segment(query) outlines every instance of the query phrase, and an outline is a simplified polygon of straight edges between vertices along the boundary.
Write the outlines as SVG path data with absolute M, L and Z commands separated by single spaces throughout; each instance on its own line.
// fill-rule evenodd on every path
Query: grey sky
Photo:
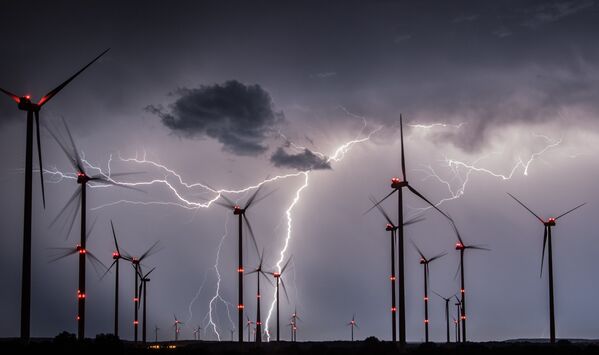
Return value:
M 595 337 L 599 333 L 597 300 L 599 288 L 593 281 L 598 245 L 591 221 L 597 213 L 599 167 L 596 158 L 599 91 L 599 4 L 595 1 L 451 1 L 380 1 L 233 2 L 149 1 L 109 2 L 105 1 L 5 2 L 0 7 L 0 30 L 5 34 L 0 51 L 0 87 L 38 99 L 106 47 L 112 50 L 55 97 L 42 111 L 42 120 L 54 130 L 64 116 L 86 158 L 106 170 L 110 158 L 112 171 L 144 171 L 126 181 L 166 179 L 183 198 L 199 204 L 214 196 L 202 188 L 186 188 L 160 168 L 118 159 L 144 156 L 177 171 L 186 183 L 207 183 L 216 188 L 242 189 L 270 176 L 297 174 L 266 185 L 265 192 L 278 190 L 249 214 L 260 245 L 266 248 L 269 268 L 276 262 L 287 233 L 287 212 L 306 177 L 296 169 L 310 166 L 309 183 L 291 212 L 293 234 L 286 255 L 295 255 L 288 281 L 291 304 L 283 303 L 284 324 L 295 305 L 303 319 L 297 339 L 344 339 L 350 335 L 344 324 L 356 313 L 359 339 L 371 335 L 389 339 L 387 238 L 383 219 L 374 212 L 364 216 L 370 193 L 380 197 L 389 192 L 389 178 L 399 173 L 398 114 L 404 113 L 409 181 L 436 202 L 456 194 L 462 196 L 441 204 L 456 220 L 466 240 L 488 245 L 493 251 L 473 253 L 467 257 L 467 285 L 469 293 L 469 334 L 475 340 L 549 336 L 546 279 L 538 277 L 542 239 L 542 226 L 504 194 L 513 192 L 543 216 L 558 214 L 586 200 L 590 204 L 561 222 L 555 230 L 556 311 L 558 337 Z M 169 338 L 172 313 L 187 322 L 182 334 L 189 339 L 196 324 L 206 327 L 206 312 L 216 289 L 215 254 L 227 226 L 219 262 L 222 296 L 230 303 L 236 302 L 236 226 L 229 212 L 218 206 L 186 209 L 172 204 L 183 202 L 162 182 L 145 187 L 146 194 L 109 188 L 91 189 L 89 196 L 90 209 L 123 200 L 171 203 L 167 205 L 117 204 L 90 211 L 90 218 L 99 218 L 88 247 L 107 264 L 112 260 L 109 221 L 113 220 L 125 249 L 135 255 L 159 239 L 164 250 L 148 259 L 148 266 L 157 266 L 149 286 L 151 326 L 159 325 L 162 338 Z M 37 176 L 34 181 L 32 336 L 52 336 L 63 330 L 75 331 L 76 261 L 68 259 L 48 265 L 52 247 L 75 245 L 75 232 L 67 240 L 61 228 L 48 226 L 74 190 L 74 183 L 48 175 L 46 210 L 41 209 Z M 0 100 L 1 189 L 4 212 L 0 218 L 0 280 L 0 336 L 18 335 L 25 117 L 7 97 Z M 162 107 L 162 114 L 182 113 L 176 106 L 184 97 L 205 112 L 205 102 L 191 96 L 233 81 L 265 95 L 257 114 L 233 99 L 224 111 L 209 105 L 214 131 L 169 126 L 146 106 Z M 449 251 L 431 270 L 431 289 L 447 295 L 457 292 L 455 239 L 443 218 L 428 210 L 425 221 L 406 230 L 426 254 Z M 89 269 L 88 334 L 112 331 L 113 274 L 100 282 Z M 422 274 L 416 254 L 407 243 L 406 265 L 408 341 L 422 340 Z M 121 325 L 124 338 L 131 338 L 133 278 L 129 268 L 123 268 Z M 45 167 L 70 172 L 69 163 L 48 133 L 42 133 Z M 431 339 L 443 340 L 442 302 L 432 297 Z M 216 302 L 215 321 L 224 338 L 229 338 L 227 313 L 222 302 Z M 384 127 L 342 156 L 334 151 L 341 145 L 380 127 Z M 246 308 L 254 318 L 253 277 L 247 281 Z M 421 201 L 406 197 L 406 214 L 415 213 Z M 273 291 L 266 287 L 263 309 L 270 307 Z M 448 166 L 446 158 L 481 167 Z M 240 154 L 239 143 L 249 144 L 255 154 Z M 448 185 L 428 175 L 430 168 L 449 181 Z M 258 261 L 248 248 L 247 269 Z M 335 156 L 328 168 L 317 158 Z M 187 117 L 206 122 L 192 109 Z M 393 217 L 397 208 L 391 202 L 385 206 Z M 227 117 L 229 125 L 220 126 L 217 117 Z M 209 330 L 203 338 L 216 339 Z

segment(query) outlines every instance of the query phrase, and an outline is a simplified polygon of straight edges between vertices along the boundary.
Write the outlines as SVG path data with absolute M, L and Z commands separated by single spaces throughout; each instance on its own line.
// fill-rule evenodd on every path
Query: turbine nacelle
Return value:
M 31 96 L 29 95 L 25 95 L 25 96 L 14 98 L 18 103 L 18 107 L 20 110 L 38 112 L 40 109 L 40 105 L 31 101 Z
M 278 272 L 274 272 L 273 275 L 273 277 L 278 278 L 282 275 Z
M 77 183 L 79 184 L 83 184 L 87 183 L 90 179 L 89 175 L 88 177 L 84 172 L 77 172 Z
M 465 248 L 465 247 L 461 242 L 457 242 L 455 246 L 455 249 L 458 250 L 464 250 Z
M 120 258 L 120 255 L 118 251 L 116 251 L 112 253 L 112 258 L 115 260 Z
M 395 189 L 398 189 L 404 187 L 408 185 L 407 181 L 403 181 L 399 178 L 397 177 L 393 177 L 391 180 L 391 187 Z
M 240 206 L 236 205 L 233 207 L 234 215 L 240 215 L 244 213 L 245 211 L 245 209 L 242 209 Z
M 420 258 L 420 259 L 419 263 L 422 264 L 427 264 L 427 260 L 423 258 Z
M 392 231 L 397 229 L 397 227 L 396 227 L 391 224 L 386 224 L 386 231 Z
M 545 223 L 544 221 L 544 225 L 547 226 L 555 226 L 556 224 L 556 218 L 552 217 L 550 217 Z
M 85 249 L 80 245 L 76 245 L 76 249 L 79 254 L 84 254 L 86 253 L 86 249 Z

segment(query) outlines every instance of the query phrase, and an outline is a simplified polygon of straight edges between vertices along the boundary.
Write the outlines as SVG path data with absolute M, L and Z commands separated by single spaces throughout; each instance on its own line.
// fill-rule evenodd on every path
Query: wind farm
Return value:
M 522 1 L 517 3 L 353 1 L 307 2 L 141 2 L 79 4 L 69 0 L 58 3 L 5 3 L 0 19 L 5 41 L 0 52 L 0 121 L 0 191 L 3 207 L 0 216 L 0 349 L 7 353 L 118 353 L 405 354 L 505 353 L 594 354 L 599 346 L 599 284 L 594 281 L 599 244 L 592 219 L 599 211 L 597 148 L 599 144 L 599 80 L 595 34 L 599 29 L 599 3 L 595 0 Z

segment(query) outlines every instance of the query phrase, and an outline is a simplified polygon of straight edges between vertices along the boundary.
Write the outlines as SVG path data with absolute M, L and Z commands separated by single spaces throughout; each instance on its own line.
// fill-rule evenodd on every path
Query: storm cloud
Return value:
M 331 165 L 326 159 L 315 154 L 313 152 L 306 148 L 303 152 L 295 154 L 288 154 L 283 148 L 279 147 L 271 157 L 271 162 L 277 167 L 293 168 L 301 171 L 316 170 L 322 170 L 331 169 Z
M 253 156 L 258 155 L 266 151 L 268 147 L 264 142 L 277 124 L 281 123 L 284 119 L 283 113 L 275 111 L 270 94 L 259 85 L 247 85 L 235 80 L 231 80 L 222 84 L 204 85 L 194 89 L 184 88 L 176 91 L 177 100 L 166 109 L 160 106 L 151 105 L 147 106 L 146 110 L 159 116 L 165 126 L 169 128 L 176 134 L 185 138 L 201 138 L 206 136 L 216 139 L 223 144 L 223 150 L 244 156 Z

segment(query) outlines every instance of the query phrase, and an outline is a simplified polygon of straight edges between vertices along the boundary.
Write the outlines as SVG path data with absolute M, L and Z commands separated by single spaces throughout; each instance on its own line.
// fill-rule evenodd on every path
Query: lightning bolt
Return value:
M 211 299 L 209 303 L 209 310 L 206 316 L 208 319 L 208 326 L 213 330 L 217 337 L 218 341 L 221 341 L 221 338 L 214 320 L 214 316 L 213 313 L 215 305 L 215 302 L 221 301 L 225 305 L 227 312 L 228 319 L 232 327 L 235 328 L 235 326 L 231 316 L 229 308 L 231 305 L 231 303 L 225 300 L 220 294 L 221 275 L 218 266 L 219 266 L 220 254 L 222 246 L 224 242 L 228 235 L 228 222 L 230 214 L 231 213 L 227 213 L 225 221 L 225 231 L 220 240 L 217 250 L 215 263 L 213 267 L 217 277 L 216 289 L 214 295 Z
M 543 139 L 546 143 L 542 149 L 531 153 L 529 157 L 525 159 L 518 157 L 515 163 L 507 173 L 496 172 L 488 168 L 480 166 L 480 162 L 489 158 L 490 156 L 498 154 L 498 151 L 481 157 L 470 163 L 446 157 L 443 161 L 443 167 L 448 168 L 452 176 L 450 179 L 445 179 L 430 165 L 422 169 L 414 169 L 425 173 L 427 175 L 421 180 L 433 179 L 446 187 L 449 196 L 441 199 L 436 204 L 437 207 L 446 202 L 460 198 L 464 195 L 472 173 L 477 173 L 489 175 L 502 181 L 511 180 L 515 174 L 521 171 L 523 176 L 528 176 L 530 166 L 540 157 L 551 149 L 555 148 L 562 143 L 562 139 L 552 139 L 544 135 L 532 133 L 532 137 Z M 414 208 L 415 210 L 420 211 L 428 210 L 431 206 L 422 208 Z
M 283 248 L 280 250 L 278 259 L 276 265 L 278 272 L 281 272 L 282 264 L 285 259 L 286 254 L 292 235 L 292 227 L 293 221 L 292 216 L 292 212 L 296 205 L 299 203 L 302 191 L 308 187 L 310 174 L 313 171 L 306 171 L 301 173 L 304 175 L 304 182 L 297 190 L 294 198 L 286 211 L 287 223 L 287 232 L 284 241 Z M 366 137 L 355 139 L 345 143 L 336 149 L 332 155 L 327 160 L 327 162 L 338 162 L 342 160 L 353 145 L 370 140 L 371 136 L 379 131 L 383 126 L 379 126 L 371 131 Z M 273 293 L 273 300 L 271 303 L 265 323 L 265 331 L 268 342 L 270 339 L 269 322 L 274 308 L 276 304 L 276 288 Z M 357 136 L 361 135 L 364 130 L 367 126 L 367 122 L 364 120 L 364 127 Z M 325 155 L 319 152 L 314 153 L 323 156 Z

